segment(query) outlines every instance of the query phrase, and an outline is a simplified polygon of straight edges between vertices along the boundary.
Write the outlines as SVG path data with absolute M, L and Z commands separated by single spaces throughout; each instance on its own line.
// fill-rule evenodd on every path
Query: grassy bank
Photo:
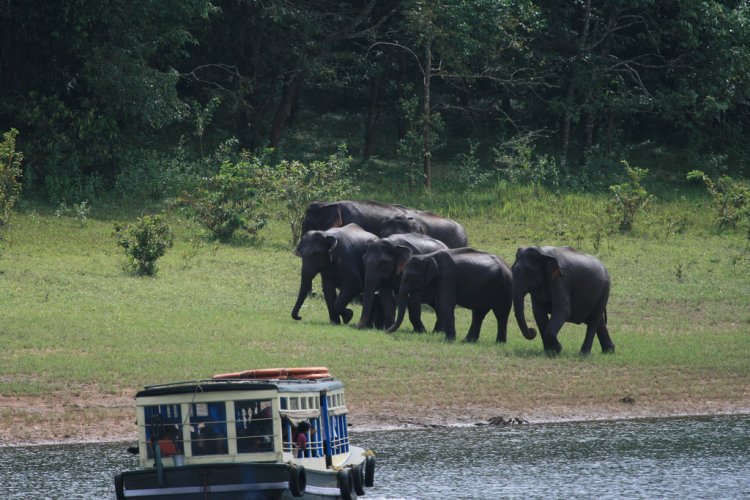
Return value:
M 405 325 L 395 334 L 329 325 L 321 296 L 307 300 L 300 322 L 290 319 L 299 281 L 299 260 L 290 253 L 288 228 L 275 222 L 255 240 L 222 245 L 204 240 L 195 226 L 173 213 L 169 219 L 175 230 L 175 246 L 160 260 L 157 278 L 135 277 L 123 270 L 124 258 L 113 237 L 111 210 L 94 211 L 86 221 L 33 210 L 19 213 L 0 257 L 0 394 L 7 398 L 48 398 L 52 395 L 131 394 L 139 385 L 207 377 L 214 373 L 254 367 L 324 365 L 349 384 L 351 407 L 378 415 L 463 411 L 474 417 L 513 413 L 528 417 L 559 408 L 617 407 L 625 395 L 636 401 L 621 412 L 689 403 L 698 408 L 718 403 L 747 408 L 750 404 L 750 257 L 745 229 L 717 233 L 708 198 L 696 192 L 662 192 L 651 214 L 638 220 L 632 235 L 611 234 L 604 215 L 605 195 L 555 195 L 533 189 L 502 186 L 469 196 L 427 194 L 409 199 L 382 194 L 381 199 L 435 210 L 463 222 L 473 247 L 496 253 L 511 264 L 518 246 L 534 244 L 570 244 L 599 257 L 609 269 L 614 283 L 609 306 L 609 328 L 617 348 L 614 355 L 602 355 L 596 342 L 591 357 L 578 356 L 585 327 L 567 324 L 559 335 L 564 351 L 555 359 L 544 357 L 540 340 L 525 341 L 511 317 L 507 345 L 495 345 L 495 319 L 489 315 L 477 345 L 444 344 L 440 334 L 412 334 Z M 457 311 L 459 339 L 469 329 L 469 311 Z M 134 219 L 136 214 L 118 216 L 120 222 Z M 677 235 L 676 216 L 685 230 Z M 434 316 L 428 311 L 425 323 L 431 326 Z

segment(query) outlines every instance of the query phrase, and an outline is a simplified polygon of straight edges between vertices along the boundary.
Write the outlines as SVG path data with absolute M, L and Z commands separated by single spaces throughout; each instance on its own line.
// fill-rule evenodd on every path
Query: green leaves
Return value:
M 6 229 L 9 225 L 13 207 L 19 196 L 21 191 L 21 185 L 18 179 L 21 175 L 21 163 L 24 155 L 19 151 L 16 151 L 16 139 L 19 133 L 15 128 L 3 134 L 3 140 L 0 144 L 0 240 L 4 237 Z
M 173 231 L 161 215 L 143 215 L 134 224 L 130 224 L 124 227 L 114 223 L 114 231 L 118 245 L 124 249 L 129 268 L 138 274 L 152 276 L 157 272 L 156 261 L 163 256 L 168 248 L 172 247 L 173 241 Z
M 614 218 L 620 232 L 627 232 L 631 230 L 636 215 L 645 210 L 655 197 L 647 192 L 641 183 L 647 176 L 649 172 L 648 169 L 639 168 L 630 166 L 627 161 L 623 160 L 622 162 L 629 180 L 623 183 L 609 186 L 613 196 L 607 208 L 608 213 Z

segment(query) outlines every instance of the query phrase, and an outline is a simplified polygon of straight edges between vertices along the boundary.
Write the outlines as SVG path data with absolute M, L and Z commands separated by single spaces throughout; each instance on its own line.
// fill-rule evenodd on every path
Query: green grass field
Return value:
M 306 301 L 300 322 L 290 318 L 299 282 L 299 260 L 291 254 L 288 228 L 275 221 L 254 240 L 241 240 L 224 245 L 205 240 L 197 227 L 174 212 L 168 216 L 176 234 L 175 246 L 160 261 L 156 278 L 136 277 L 123 270 L 124 257 L 112 234 L 113 222 L 131 222 L 139 214 L 128 211 L 114 219 L 112 209 L 94 209 L 88 221 L 27 209 L 16 215 L 0 259 L 0 394 L 25 397 L 65 392 L 122 393 L 146 384 L 210 377 L 214 373 L 261 367 L 324 365 L 348 384 L 350 405 L 368 408 L 380 404 L 406 409 L 424 405 L 435 410 L 460 407 L 522 409 L 532 415 L 536 406 L 591 406 L 616 404 L 627 395 L 640 404 L 725 402 L 750 407 L 750 251 L 745 227 L 720 233 L 715 229 L 709 198 L 700 192 L 663 192 L 650 213 L 638 219 L 631 235 L 611 234 L 605 213 L 606 195 L 554 195 L 532 188 L 503 186 L 466 196 L 433 194 L 409 197 L 390 194 L 369 197 L 435 211 L 464 223 L 473 247 L 498 254 L 512 265 L 517 246 L 569 244 L 599 257 L 609 269 L 613 284 L 608 310 L 609 329 L 616 346 L 615 355 L 602 355 L 596 341 L 590 357 L 578 356 L 586 327 L 567 324 L 560 333 L 563 352 L 557 359 L 544 356 L 540 339 L 525 341 L 511 316 L 507 345 L 495 345 L 495 319 L 488 315 L 478 344 L 444 343 L 441 334 L 412 334 L 407 321 L 396 334 L 329 324 L 321 294 Z M 458 339 L 464 336 L 470 321 L 470 311 L 457 311 Z M 677 214 L 687 223 L 684 233 L 674 234 L 672 221 Z M 433 325 L 434 314 L 425 312 L 425 324 Z M 355 322 L 361 309 L 355 304 Z

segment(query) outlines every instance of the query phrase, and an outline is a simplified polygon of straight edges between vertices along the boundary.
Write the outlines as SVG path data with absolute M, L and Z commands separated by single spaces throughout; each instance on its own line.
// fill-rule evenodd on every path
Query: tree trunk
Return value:
M 379 99 L 383 81 L 382 75 L 378 75 L 374 80 L 371 88 L 367 119 L 365 129 L 365 134 L 363 152 L 363 159 L 368 160 L 372 155 L 374 143 L 375 127 L 380 113 L 379 104 Z
M 424 119 L 423 140 L 423 147 L 424 163 L 423 168 L 424 182 L 424 186 L 428 191 L 431 187 L 431 114 L 430 91 L 432 64 L 432 53 L 431 51 L 432 39 L 428 38 L 425 45 L 425 61 L 424 84 L 423 119 Z
M 294 77 L 285 88 L 273 122 L 269 142 L 270 148 L 277 148 L 281 138 L 281 135 L 292 113 L 292 108 L 294 103 L 298 96 L 303 83 L 307 74 L 303 71 L 294 76 Z

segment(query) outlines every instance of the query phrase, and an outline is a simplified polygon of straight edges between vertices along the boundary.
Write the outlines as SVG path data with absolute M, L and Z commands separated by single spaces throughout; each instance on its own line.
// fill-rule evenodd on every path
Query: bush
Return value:
M 630 180 L 620 184 L 610 186 L 610 190 L 613 194 L 613 198 L 610 202 L 607 209 L 609 214 L 614 218 L 614 222 L 618 225 L 618 229 L 622 232 L 631 231 L 635 217 L 639 212 L 643 212 L 655 197 L 648 193 L 641 183 L 649 173 L 648 169 L 644 169 L 630 166 L 627 161 L 623 160 L 622 163 Z
M 283 203 L 285 210 L 279 214 L 279 218 L 289 224 L 291 231 L 291 240 L 292 246 L 296 245 L 301 236 L 301 226 L 306 208 L 312 201 L 321 201 L 353 196 L 357 193 L 358 189 L 354 184 L 350 170 L 351 157 L 347 156 L 346 145 L 341 145 L 336 153 L 328 157 L 327 161 L 315 161 L 305 164 L 298 161 L 282 161 L 273 170 L 273 195 Z
M 194 193 L 183 193 L 179 199 L 180 204 L 189 208 L 194 219 L 211 234 L 213 238 L 223 241 L 229 241 L 237 231 L 243 231 L 253 236 L 266 225 L 268 216 L 260 210 L 272 190 L 272 181 L 270 169 L 262 164 L 260 159 L 245 152 L 237 162 L 225 161 L 217 174 L 203 179 Z
M 19 196 L 21 191 L 21 185 L 18 179 L 21 175 L 21 164 L 23 157 L 22 153 L 16 150 L 16 139 L 18 132 L 15 128 L 3 134 L 3 140 L 0 144 L 0 239 L 2 239 L 6 230 L 9 226 L 13 207 Z
M 717 222 L 719 229 L 730 227 L 734 228 L 743 216 L 750 217 L 750 188 L 726 175 L 722 175 L 715 181 L 710 178 L 707 174 L 699 170 L 693 170 L 687 174 L 687 180 L 700 180 L 704 182 L 713 201 Z
M 543 185 L 556 191 L 560 188 L 562 181 L 562 172 L 555 159 L 547 155 L 535 155 L 533 142 L 534 138 L 531 133 L 514 137 L 493 149 L 495 163 L 497 167 L 511 183 L 531 184 L 537 187 Z
M 136 223 L 123 227 L 118 224 L 113 225 L 118 245 L 124 248 L 130 269 L 138 274 L 152 276 L 157 272 L 156 261 L 165 254 L 166 250 L 173 245 L 173 233 L 171 227 L 166 223 L 161 215 L 144 215 L 138 219 Z

